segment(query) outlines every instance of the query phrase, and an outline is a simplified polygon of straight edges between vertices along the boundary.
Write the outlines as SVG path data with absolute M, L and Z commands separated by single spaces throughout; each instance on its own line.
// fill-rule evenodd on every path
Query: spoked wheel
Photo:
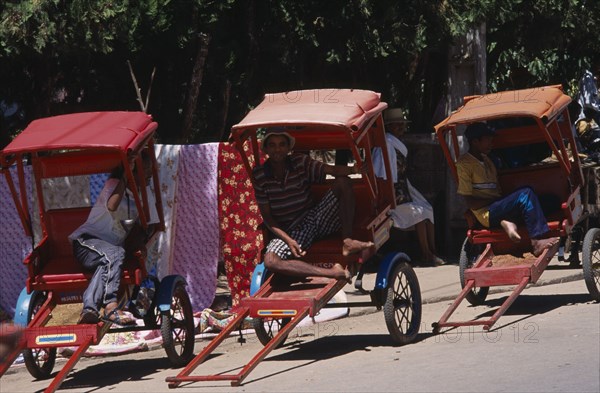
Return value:
M 267 345 L 276 334 L 285 326 L 290 322 L 291 318 L 283 318 L 279 319 L 271 318 L 254 318 L 252 323 L 258 339 L 263 345 Z M 275 347 L 278 348 L 284 345 L 287 336 Z
M 464 276 L 466 270 L 472 267 L 485 248 L 483 244 L 471 244 L 467 237 L 463 244 L 460 255 L 459 266 L 459 271 L 461 288 L 465 288 L 466 282 Z M 466 297 L 466 300 L 472 305 L 481 305 L 484 303 L 489 291 L 489 287 L 480 287 L 482 288 L 473 287 Z
M 45 379 L 49 378 L 55 364 L 56 356 L 56 348 L 35 348 L 31 349 L 27 348 L 23 352 L 24 361 L 27 369 L 32 376 L 37 379 Z M 32 297 L 29 309 L 28 323 L 32 320 L 36 313 L 40 310 L 46 299 L 45 293 L 35 291 Z
M 161 314 L 161 332 L 163 340 L 163 345 L 167 355 L 171 363 L 174 367 L 181 367 L 187 364 L 192 357 L 195 343 L 193 314 L 190 300 L 183 284 L 178 284 L 173 291 L 170 310 Z
M 592 297 L 595 301 L 600 301 L 600 228 L 592 228 L 587 232 L 583 242 L 582 262 L 584 279 L 589 292 Z
M 404 261 L 397 263 L 389 280 L 389 284 L 383 308 L 386 324 L 389 332 L 393 340 L 397 343 L 401 345 L 407 344 L 414 341 L 419 331 L 421 320 L 422 306 L 420 288 L 417 277 L 411 266 Z

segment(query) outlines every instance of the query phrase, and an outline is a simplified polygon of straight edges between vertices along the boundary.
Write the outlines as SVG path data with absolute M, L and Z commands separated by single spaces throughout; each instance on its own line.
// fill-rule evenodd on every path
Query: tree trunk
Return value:
M 221 126 L 218 137 L 217 141 L 223 141 L 225 134 L 225 129 L 227 124 L 227 120 L 230 100 L 231 84 L 230 80 L 226 80 L 225 88 L 223 94 L 223 102 L 222 121 Z
M 180 142 L 184 143 L 188 142 L 191 135 L 195 111 L 197 107 L 197 103 L 203 76 L 204 67 L 208 51 L 208 46 L 210 41 L 210 37 L 208 34 L 200 33 L 198 35 L 198 50 L 193 70 L 189 89 L 183 116 L 182 132 Z
M 486 25 L 483 23 L 468 32 L 465 36 L 459 38 L 455 44 L 450 49 L 448 62 L 449 66 L 448 91 L 446 115 L 448 115 L 459 107 L 463 105 L 463 97 L 478 94 L 485 94 L 487 82 L 486 69 Z

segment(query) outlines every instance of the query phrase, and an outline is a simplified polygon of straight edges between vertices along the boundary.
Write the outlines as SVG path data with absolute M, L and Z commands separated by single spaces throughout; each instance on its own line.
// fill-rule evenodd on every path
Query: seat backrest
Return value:
M 77 207 L 79 208 L 57 209 L 46 211 L 43 218 L 45 223 L 48 238 L 46 247 L 49 254 L 53 257 L 73 257 L 72 245 L 68 238 L 69 235 L 82 224 L 84 223 L 88 216 L 90 211 L 90 207 Z
M 370 191 L 365 183 L 359 179 L 353 179 L 352 181 L 356 204 L 354 222 L 355 229 L 364 230 L 362 226 L 366 222 L 370 222 L 375 216 L 374 202 Z M 313 194 L 314 201 L 319 201 L 332 186 L 332 183 L 329 182 L 325 183 L 311 185 L 311 191 Z
M 501 170 L 498 173 L 499 182 L 502 189 L 502 193 L 506 195 L 520 187 L 529 186 L 533 189 L 538 196 L 546 194 L 551 194 L 557 196 L 562 203 L 566 202 L 569 197 L 571 192 L 568 177 L 562 168 L 557 164 L 545 164 L 522 167 L 513 169 Z

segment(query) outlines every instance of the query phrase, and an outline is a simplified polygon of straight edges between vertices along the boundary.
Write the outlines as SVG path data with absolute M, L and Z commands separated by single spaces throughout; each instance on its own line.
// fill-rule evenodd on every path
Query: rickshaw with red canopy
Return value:
M 64 184 L 82 183 L 90 189 L 92 176 L 105 176 L 121 165 L 128 183 L 134 191 L 132 203 L 139 213 L 137 227 L 144 231 L 146 246 L 151 245 L 165 228 L 160 192 L 152 191 L 160 189 L 153 137 L 158 126 L 151 116 L 142 112 L 92 112 L 62 115 L 35 120 L 7 146 L 0 153 L 1 170 L 8 185 L 26 235 L 35 240 L 35 222 L 39 221 L 41 236 L 23 262 L 27 271 L 25 286 L 18 299 L 15 315 L 15 324 L 24 326 L 21 339 L 16 346 L 0 364 L 0 376 L 4 374 L 22 350 L 27 370 L 34 378 L 43 379 L 50 378 L 59 347 L 77 347 L 45 391 L 54 392 L 89 347 L 98 344 L 106 333 L 158 329 L 162 331 L 163 345 L 172 364 L 179 367 L 185 364 L 193 357 L 194 325 L 191 304 L 185 288 L 185 279 L 178 275 L 169 275 L 160 280 L 148 273 L 141 249 L 130 249 L 123 265 L 119 302 L 121 306 L 130 304 L 129 311 L 144 321 L 143 325 L 120 327 L 102 319 L 96 324 L 79 324 L 56 320 L 56 306 L 82 302 L 82 295 L 94 272 L 85 270 L 75 258 L 68 236 L 86 220 L 91 209 L 90 192 L 86 198 L 66 198 L 76 200 L 74 207 L 62 200 L 54 204 L 48 196 L 52 191 L 53 180 L 64 179 Z M 155 290 L 146 309 L 135 307 L 139 290 L 146 280 L 152 280 Z M 28 195 L 25 172 L 30 168 L 36 196 Z M 143 150 L 152 161 L 151 174 L 145 174 L 141 156 Z M 155 209 L 159 222 L 149 225 L 150 209 Z M 146 187 L 146 179 L 151 176 L 151 187 Z M 30 206 L 30 201 L 36 199 L 38 207 Z M 73 187 L 68 186 L 62 191 L 68 193 Z M 32 219 L 34 214 L 39 215 L 39 220 Z
M 454 179 L 458 183 L 456 161 L 460 154 L 459 134 L 471 123 L 484 122 L 496 132 L 491 158 L 501 165 L 498 169 L 498 180 L 503 193 L 507 194 L 523 186 L 530 186 L 537 195 L 551 195 L 560 201 L 560 207 L 546 216 L 550 232 L 547 237 L 568 238 L 576 225 L 580 224 L 586 215 L 581 196 L 584 179 L 568 110 L 571 98 L 563 93 L 560 85 L 465 97 L 463 105 L 434 128 Z M 436 333 L 443 327 L 482 325 L 487 331 L 501 317 L 527 285 L 537 281 L 558 249 L 559 244 L 547 249 L 537 258 L 528 256 L 531 249 L 529 238 L 524 226 L 518 226 L 518 232 L 522 241 L 514 243 L 501 228 L 484 228 L 469 210 L 465 213 L 468 229 L 460 254 L 459 272 L 462 291 L 437 323 L 432 324 Z M 448 319 L 464 299 L 473 305 L 484 304 L 490 286 L 516 285 L 512 293 L 489 319 L 453 322 Z M 600 300 L 600 231 L 593 227 L 587 233 L 583 242 L 583 269 L 586 283 L 590 293 L 596 300 Z M 510 258 L 509 264 L 502 263 L 505 255 L 518 257 Z
M 315 242 L 301 259 L 306 262 L 330 268 L 335 262 L 345 267 L 356 262 L 360 267 L 355 282 L 355 288 L 370 295 L 371 301 L 365 302 L 327 304 L 347 284 L 347 280 L 318 277 L 308 277 L 305 281 L 286 284 L 277 283 L 278 275 L 267 272 L 263 263 L 258 264 L 252 277 L 251 296 L 243 299 L 236 311 L 236 317 L 175 377 L 167 377 L 168 387 L 175 388 L 184 382 L 207 381 L 230 381 L 232 386 L 240 385 L 250 372 L 274 349 L 281 345 L 294 328 L 306 317 L 313 317 L 324 307 L 374 306 L 383 310 L 387 327 L 394 343 L 402 345 L 414 341 L 418 334 L 421 318 L 421 295 L 417 277 L 409 262 L 409 257 L 403 252 L 393 251 L 377 259 L 377 250 L 389 239 L 392 220 L 388 212 L 395 207 L 395 196 L 391 176 L 384 180 L 375 176 L 373 169 L 372 152 L 374 148 L 382 149 L 386 171 L 391 174 L 387 152 L 382 112 L 388 105 L 380 100 L 380 94 L 372 91 L 344 89 L 317 89 L 270 94 L 238 124 L 232 127 L 230 140 L 234 143 L 251 178 L 253 166 L 264 161 L 259 148 L 259 142 L 265 130 L 272 127 L 283 128 L 296 139 L 294 151 L 308 154 L 325 151 L 344 151 L 364 173 L 351 179 L 356 201 L 355 217 L 352 238 L 372 242 L 376 245 L 364 253 L 342 257 L 342 234 L 335 234 Z M 257 337 L 264 346 L 237 374 L 190 375 L 247 317 L 252 318 Z M 313 184 L 311 190 L 314 200 L 318 200 L 330 187 L 334 179 L 330 178 L 323 184 Z M 374 288 L 363 289 L 364 273 L 377 273 Z M 265 246 L 270 234 L 265 230 Z M 377 260 L 376 267 L 370 263 Z

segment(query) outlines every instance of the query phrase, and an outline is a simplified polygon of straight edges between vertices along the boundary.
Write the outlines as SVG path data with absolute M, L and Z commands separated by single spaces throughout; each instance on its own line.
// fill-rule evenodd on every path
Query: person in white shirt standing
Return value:
M 445 264 L 445 261 L 436 255 L 435 240 L 434 215 L 432 206 L 418 190 L 412 186 L 407 177 L 408 148 L 399 140 L 406 131 L 409 122 L 406 118 L 403 109 L 399 108 L 387 109 L 384 115 L 386 134 L 386 140 L 391 169 L 391 175 L 394 185 L 397 206 L 391 213 L 395 227 L 404 230 L 414 229 L 416 232 L 423 260 L 437 266 Z M 373 153 L 374 170 L 376 176 L 385 179 L 387 178 L 383 161 L 383 156 L 380 149 L 376 148 Z

